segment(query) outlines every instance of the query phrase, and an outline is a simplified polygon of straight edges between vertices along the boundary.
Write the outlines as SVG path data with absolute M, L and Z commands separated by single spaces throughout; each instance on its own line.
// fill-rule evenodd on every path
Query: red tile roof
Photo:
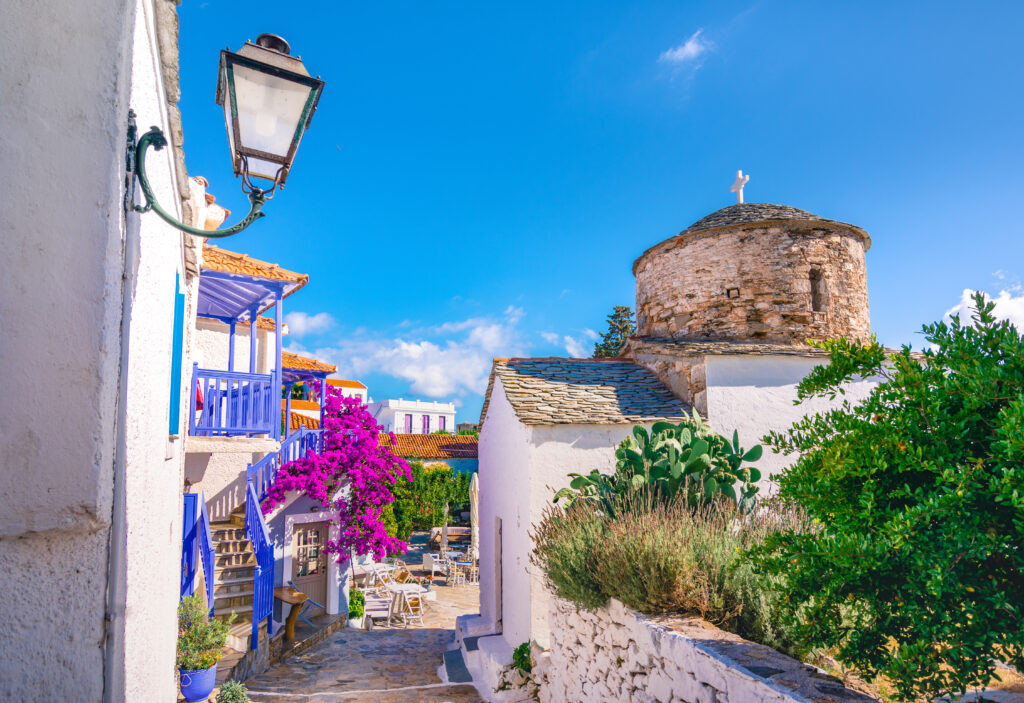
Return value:
M 215 271 L 238 274 L 271 280 L 284 281 L 305 285 L 309 279 L 309 275 L 286 270 L 277 265 L 252 258 L 247 255 L 229 251 L 205 242 L 203 249 L 203 267 Z
M 292 431 L 304 428 L 307 429 L 320 429 L 320 424 L 319 419 L 306 416 L 298 413 L 292 412 L 290 416 L 290 427 Z
M 327 383 L 332 386 L 350 388 L 366 389 L 367 387 L 359 381 L 340 379 L 327 379 Z
M 381 444 L 386 444 L 393 447 L 398 455 L 404 458 L 420 459 L 469 458 L 474 459 L 478 457 L 478 437 L 466 435 L 414 434 L 394 434 L 396 444 L 392 444 L 390 435 L 382 433 L 379 440 Z
M 298 370 L 319 372 L 334 373 L 338 370 L 336 366 L 327 364 L 311 358 L 292 353 L 287 351 L 282 351 L 282 368 L 292 370 Z

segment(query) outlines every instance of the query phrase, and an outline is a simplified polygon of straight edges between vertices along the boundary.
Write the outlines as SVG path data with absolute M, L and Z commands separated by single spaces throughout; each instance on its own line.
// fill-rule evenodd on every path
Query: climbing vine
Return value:
M 394 454 L 390 447 L 378 441 L 381 428 L 359 399 L 343 397 L 337 389 L 329 387 L 324 408 L 324 445 L 321 453 L 310 451 L 306 456 L 283 465 L 261 508 L 267 515 L 292 492 L 302 493 L 321 505 L 325 511 L 335 513 L 330 524 L 340 526 L 340 538 L 326 542 L 325 551 L 335 555 L 340 563 L 353 551 L 359 555 L 372 554 L 378 560 L 406 550 L 406 543 L 387 534 L 382 519 L 382 511 L 396 499 L 392 490 L 398 481 L 412 481 L 409 464 Z M 340 488 L 347 485 L 347 494 L 334 499 Z

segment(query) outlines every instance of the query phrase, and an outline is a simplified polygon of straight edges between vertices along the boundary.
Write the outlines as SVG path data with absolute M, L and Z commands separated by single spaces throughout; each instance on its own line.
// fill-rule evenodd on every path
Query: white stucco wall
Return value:
M 529 479 L 529 430 L 517 418 L 505 395 L 500 379 L 495 379 L 488 408 L 487 418 L 479 438 L 480 592 L 480 613 L 492 632 L 501 628 L 503 603 L 513 615 L 529 611 L 529 578 L 524 568 L 514 568 L 517 556 L 521 565 L 523 555 L 527 553 L 523 539 L 523 526 L 529 519 L 530 510 L 528 485 Z
M 0 364 L 4 369 L 4 392 L 0 398 L 0 457 L 0 590 L 5 630 L 0 700 L 172 700 L 181 530 L 180 440 L 169 437 L 170 367 L 175 272 L 183 273 L 182 236 L 152 215 L 124 217 L 122 206 L 127 109 L 135 108 L 141 128 L 168 123 L 153 8 L 173 17 L 174 5 L 166 0 L 87 0 L 72 4 L 43 0 L 0 4 L 0 95 L 0 186 L 13 207 L 0 209 L 0 227 L 6 255 L 0 258 L 0 317 L 9 333 L 0 337 Z M 162 203 L 173 212 L 179 209 L 172 148 L 149 158 L 148 171 Z
M 203 368 L 227 371 L 230 345 L 229 327 L 221 322 L 207 318 L 196 318 L 196 350 L 195 360 Z M 269 373 L 275 362 L 275 332 L 257 328 L 256 373 Z M 249 323 L 243 322 L 236 325 L 234 370 L 240 372 L 249 372 L 250 345 Z
M 803 416 L 837 407 L 844 399 L 855 402 L 865 398 L 876 384 L 877 380 L 863 380 L 846 386 L 846 396 L 840 396 L 834 401 L 816 398 L 797 405 L 793 403 L 797 396 L 796 386 L 814 367 L 826 361 L 820 358 L 774 355 L 706 356 L 707 402 L 708 422 L 720 433 L 730 438 L 734 430 L 738 430 L 742 446 L 748 447 L 761 442 L 761 438 L 769 431 L 786 429 Z M 768 487 L 768 477 L 777 473 L 794 461 L 795 457 L 776 454 L 766 448 L 763 458 L 755 464 L 762 472 L 764 489 Z
M 570 483 L 570 473 L 586 474 L 596 469 L 606 473 L 614 470 L 614 452 L 619 442 L 630 433 L 632 425 L 576 425 L 528 426 L 520 422 L 506 396 L 500 379 L 496 377 L 479 443 L 481 542 L 481 617 L 497 626 L 499 620 L 503 637 L 511 648 L 532 639 L 543 645 L 548 639 L 547 594 L 542 575 L 529 562 L 534 543 L 530 536 L 557 491 Z M 500 565 L 494 530 L 497 518 L 501 520 Z

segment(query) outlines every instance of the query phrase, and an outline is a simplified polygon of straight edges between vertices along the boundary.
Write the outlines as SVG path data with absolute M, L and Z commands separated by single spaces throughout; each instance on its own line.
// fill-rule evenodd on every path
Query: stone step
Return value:
M 253 567 L 228 567 L 223 571 L 227 572 L 233 569 L 239 571 L 248 570 L 246 573 L 236 575 L 232 574 L 225 577 L 222 573 L 218 575 L 215 583 L 216 587 L 224 586 L 245 585 L 252 585 L 254 578 L 254 571 Z
M 226 621 L 232 613 L 236 613 L 235 625 L 243 621 L 251 622 L 252 602 L 246 605 L 223 607 L 217 607 L 215 604 L 214 615 L 215 618 L 222 621 Z
M 214 613 L 219 614 L 223 613 L 229 615 L 231 611 L 242 612 L 243 608 L 247 612 L 252 610 L 253 599 L 251 594 L 244 595 L 220 597 L 214 596 Z
M 239 527 L 229 522 L 211 523 L 211 535 L 215 540 L 230 539 L 238 539 L 236 540 L 246 539 L 246 536 L 244 527 Z
M 233 567 L 237 568 L 246 566 L 255 567 L 257 564 L 254 554 L 251 552 L 239 552 L 220 554 L 215 555 L 215 567 Z
M 214 596 L 215 605 L 220 604 L 221 601 L 233 601 L 240 598 L 248 597 L 250 602 L 254 592 L 252 583 L 250 581 L 247 587 L 244 583 L 240 584 L 223 587 L 219 584 L 215 587 Z M 233 588 L 238 590 L 229 590 Z
M 214 549 L 216 554 L 232 553 L 237 552 L 252 552 L 250 540 L 246 539 L 241 540 L 227 540 L 215 541 Z

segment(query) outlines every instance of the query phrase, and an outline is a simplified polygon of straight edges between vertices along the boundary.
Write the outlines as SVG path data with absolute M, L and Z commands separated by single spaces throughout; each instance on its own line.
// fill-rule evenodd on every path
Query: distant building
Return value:
M 455 426 L 455 403 L 398 399 L 369 402 L 368 408 L 384 431 L 402 434 L 428 434 L 440 430 L 452 431 Z
M 479 423 L 462 422 L 456 425 L 456 432 L 470 431 L 479 432 L 480 427 Z
M 395 442 L 393 443 L 389 434 L 380 434 L 380 443 L 391 447 L 396 454 L 409 462 L 418 461 L 428 464 L 442 463 L 452 467 L 457 472 L 473 473 L 478 469 L 478 439 L 472 436 L 452 435 L 394 434 Z
M 351 380 L 332 378 L 328 378 L 326 383 L 330 386 L 339 389 L 344 397 L 359 397 L 365 404 L 369 400 L 367 387 L 362 383 L 356 380 Z

